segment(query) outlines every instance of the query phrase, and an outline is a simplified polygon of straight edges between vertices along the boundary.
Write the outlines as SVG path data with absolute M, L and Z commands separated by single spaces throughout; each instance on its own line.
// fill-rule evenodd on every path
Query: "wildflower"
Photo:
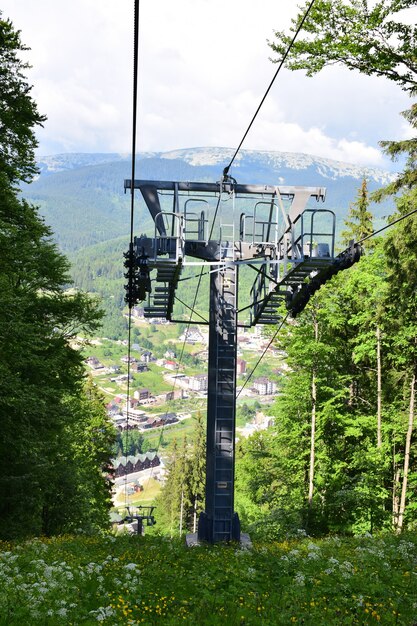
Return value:
M 304 586 L 305 584 L 305 575 L 301 572 L 297 572 L 295 576 L 295 582 L 300 586 Z
M 111 606 L 106 606 L 108 607 L 100 607 L 96 610 L 90 611 L 90 615 L 94 616 L 98 622 L 103 622 L 109 617 L 115 616 L 115 612 Z
M 138 567 L 138 565 L 134 563 L 129 563 L 125 565 L 124 564 L 124 569 L 129 570 L 136 570 Z M 138 575 L 140 572 L 140 570 L 138 570 Z

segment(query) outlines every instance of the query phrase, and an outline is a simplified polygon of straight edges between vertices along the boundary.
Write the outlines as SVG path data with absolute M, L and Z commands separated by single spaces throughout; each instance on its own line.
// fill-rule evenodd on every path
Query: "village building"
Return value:
M 171 360 L 176 358 L 176 354 L 174 350 L 169 349 L 165 352 L 164 357 L 167 359 Z
M 85 361 L 89 366 L 91 369 L 96 370 L 104 368 L 104 365 L 100 362 L 98 358 L 94 356 L 89 356 Z
M 150 370 L 146 363 L 136 362 L 131 365 L 131 371 L 137 373 L 142 373 Z
M 145 400 L 149 399 L 152 395 L 150 390 L 146 388 L 142 388 L 144 389 L 139 389 L 135 390 L 133 395 L 134 399 L 138 401 L 138 403 Z
M 114 378 L 110 378 L 111 382 L 119 382 L 117 383 L 123 382 L 127 382 L 128 380 L 133 381 L 133 376 L 132 374 L 126 375 L 128 374 L 122 374 Z
M 277 386 L 275 382 L 270 380 L 266 377 L 261 377 L 254 380 L 253 387 L 254 391 L 260 395 L 270 395 L 275 393 Z
M 202 343 L 204 342 L 204 338 L 202 334 L 198 328 L 196 327 L 191 327 L 193 328 L 188 328 L 182 336 L 181 334 L 180 340 L 184 341 L 189 344 Z
M 236 373 L 237 375 L 241 375 L 246 373 L 246 370 L 247 362 L 243 359 L 238 358 L 236 362 Z
M 136 362 L 137 359 L 134 357 L 130 356 L 130 357 L 126 355 L 126 356 L 121 357 L 121 361 L 126 364 L 130 362 L 131 364 Z
M 165 394 L 163 394 L 163 397 L 164 401 L 171 401 L 179 399 L 183 399 L 184 395 L 184 390 L 182 389 L 172 389 L 174 390 L 168 392 Z
M 143 353 L 140 358 L 140 361 L 143 363 L 149 363 L 150 361 L 155 360 L 152 356 L 152 352 L 147 350 L 148 351 L 143 352 Z
M 134 456 L 120 457 L 111 461 L 114 468 L 116 478 L 132 473 L 159 466 L 161 462 L 156 452 L 147 452 L 147 453 Z
M 188 386 L 190 390 L 202 392 L 206 392 L 208 388 L 208 376 L 205 374 L 201 374 L 189 378 L 188 382 Z

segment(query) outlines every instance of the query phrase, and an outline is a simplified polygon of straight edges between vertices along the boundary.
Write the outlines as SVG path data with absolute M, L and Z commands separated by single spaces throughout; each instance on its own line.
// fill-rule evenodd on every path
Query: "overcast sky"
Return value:
M 162 151 L 201 146 L 220 146 L 236 148 L 276 69 L 268 58 L 272 52 L 267 44 L 274 31 L 286 28 L 297 11 L 297 0 L 140 0 L 140 42 L 139 109 L 137 145 L 139 151 Z M 133 23 L 134 0 L 1 0 L 2 17 L 9 17 L 22 33 L 22 41 L 32 49 L 27 56 L 33 67 L 28 76 L 40 111 L 49 117 L 44 129 L 39 132 L 39 155 L 67 152 L 129 152 L 131 148 Z M 301 152 L 364 165 L 393 168 L 377 146 L 380 139 L 396 139 L 409 136 L 410 131 L 399 112 L 409 107 L 410 100 L 396 85 L 382 79 L 361 76 L 341 68 L 330 68 L 310 80 L 301 72 L 281 72 L 243 146 L 247 149 Z

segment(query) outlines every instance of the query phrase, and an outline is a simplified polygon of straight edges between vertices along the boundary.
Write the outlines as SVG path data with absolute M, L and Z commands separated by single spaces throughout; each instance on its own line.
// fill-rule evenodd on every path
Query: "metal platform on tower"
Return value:
M 325 188 L 318 187 L 255 185 L 239 184 L 230 176 L 217 183 L 156 181 L 125 180 L 125 190 L 139 189 L 151 217 L 151 232 L 136 237 L 125 257 L 128 270 L 127 301 L 130 307 L 145 299 L 144 317 L 209 325 L 206 485 L 205 511 L 199 519 L 198 538 L 212 543 L 240 539 L 240 523 L 234 508 L 234 480 L 237 328 L 264 324 L 277 324 L 288 309 L 294 316 L 302 310 L 309 298 L 325 279 L 354 261 L 360 252 L 355 247 L 335 257 L 335 213 L 317 203 L 325 200 Z M 178 281 L 192 279 L 192 269 L 200 265 L 199 286 L 202 275 L 209 275 L 208 298 L 205 311 L 198 312 L 192 302 L 188 304 L 177 296 Z M 192 317 L 183 318 L 184 308 L 191 310 Z M 243 274 L 248 287 L 240 286 L 239 278 Z

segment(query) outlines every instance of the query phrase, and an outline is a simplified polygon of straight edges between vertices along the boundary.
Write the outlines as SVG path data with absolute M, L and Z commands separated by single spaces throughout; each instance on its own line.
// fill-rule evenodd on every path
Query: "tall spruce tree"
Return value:
M 367 185 L 367 181 L 364 177 L 360 188 L 358 191 L 358 197 L 350 206 L 347 218 L 345 222 L 345 230 L 340 234 L 345 244 L 348 245 L 351 240 L 358 242 L 370 235 L 373 231 L 373 218 L 372 214 L 369 210 L 369 195 Z M 372 245 L 373 243 L 372 238 L 367 245 Z
M 71 500 L 71 494 L 83 491 L 88 476 L 79 469 L 85 462 L 79 456 L 80 467 L 76 474 L 72 473 L 74 459 L 70 462 L 68 450 L 74 446 L 76 439 L 84 438 L 85 445 L 96 446 L 97 434 L 90 427 L 89 412 L 90 406 L 83 396 L 84 375 L 83 356 L 76 343 L 79 333 L 90 333 L 98 328 L 101 315 L 96 303 L 82 293 L 69 291 L 69 263 L 52 241 L 52 233 L 39 216 L 36 208 L 21 198 L 17 188 L 21 181 L 29 182 L 36 171 L 34 150 L 36 146 L 35 129 L 46 119 L 39 114 L 23 72 L 29 67 L 19 60 L 19 55 L 25 48 L 9 20 L 0 19 L 0 256 L 2 260 L 0 271 L 0 409 L 2 435 L 0 445 L 0 537 L 13 537 L 69 529 L 74 518 L 82 528 L 85 518 L 78 509 L 66 509 L 65 520 L 53 502 Z M 101 414 L 99 428 L 108 429 L 107 418 Z M 103 523 L 103 511 L 108 506 L 105 502 L 97 515 Z M 101 472 L 104 458 L 98 453 L 97 460 Z M 100 481 L 107 481 L 100 472 Z

